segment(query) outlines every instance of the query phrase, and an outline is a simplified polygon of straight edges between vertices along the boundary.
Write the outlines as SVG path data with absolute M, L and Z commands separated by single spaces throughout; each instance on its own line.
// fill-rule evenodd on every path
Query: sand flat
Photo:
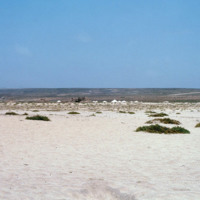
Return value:
M 76 116 L 67 115 L 67 112 L 40 112 L 50 118 L 51 122 L 25 120 L 25 116 L 6 116 L 2 114 L 7 111 L 1 110 L 0 121 L 0 199 L 12 200 L 31 199 L 43 200 L 86 199 L 126 199 L 149 200 L 177 200 L 181 199 L 192 200 L 200 200 L 200 169 L 199 165 L 200 161 L 200 129 L 193 127 L 199 119 L 200 121 L 200 112 L 187 110 L 183 110 L 180 115 L 176 115 L 174 111 L 169 109 L 167 112 L 171 118 L 176 119 L 181 121 L 183 126 L 191 131 L 191 134 L 181 135 L 163 135 L 133 132 L 137 127 L 143 125 L 149 119 L 146 115 L 144 110 L 137 111 L 135 115 L 125 114 L 120 114 L 116 112 L 107 111 L 95 116 L 90 116 L 90 111 L 80 111 L 81 114 Z

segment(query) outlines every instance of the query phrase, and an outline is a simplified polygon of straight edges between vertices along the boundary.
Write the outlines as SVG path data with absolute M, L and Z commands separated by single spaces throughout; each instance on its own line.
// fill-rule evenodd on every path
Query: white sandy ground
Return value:
M 98 114 L 94 117 L 90 115 L 94 112 L 81 111 L 81 114 L 76 116 L 68 115 L 66 111 L 62 112 L 48 112 L 42 111 L 38 114 L 44 114 L 50 118 L 51 122 L 25 120 L 25 116 L 4 116 L 5 110 L 1 110 L 0 121 L 0 200 L 119 200 L 135 200 L 200 200 L 200 128 L 193 128 L 200 120 L 200 112 L 196 110 L 182 110 L 180 115 L 176 115 L 175 111 L 167 110 L 169 117 L 180 121 L 182 126 L 190 130 L 192 134 L 169 135 L 134 132 L 137 127 L 143 125 L 146 121 L 150 119 L 144 112 L 145 110 L 136 111 L 135 115 L 104 111 L 102 114 Z M 18 113 L 24 113 L 24 111 L 17 110 Z M 38 113 L 27 112 L 33 115 Z

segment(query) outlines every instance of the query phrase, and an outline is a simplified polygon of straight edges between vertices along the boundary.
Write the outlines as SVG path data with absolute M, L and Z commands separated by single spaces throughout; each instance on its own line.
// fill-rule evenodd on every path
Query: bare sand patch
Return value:
M 200 200 L 200 170 L 199 166 L 200 154 L 200 131 L 195 126 L 200 119 L 200 112 L 193 106 L 191 111 L 182 107 L 181 114 L 176 115 L 177 109 L 174 105 L 168 108 L 158 105 L 157 110 L 153 104 L 152 110 L 160 112 L 163 108 L 167 114 L 174 119 L 180 121 L 183 127 L 187 128 L 191 133 L 187 135 L 162 135 L 134 132 L 138 126 L 142 126 L 150 118 L 144 113 L 151 108 L 149 106 L 140 105 L 143 109 L 137 109 L 134 107 L 118 108 L 114 106 L 111 108 L 100 106 L 90 109 L 85 106 L 79 109 L 76 105 L 76 110 L 81 113 L 78 115 L 68 115 L 69 108 L 59 111 L 46 111 L 43 107 L 40 111 L 40 114 L 48 116 L 51 122 L 39 121 L 25 120 L 26 116 L 19 115 L 15 116 L 7 116 L 3 114 L 10 109 L 1 111 L 0 120 L 0 156 L 1 160 L 0 165 L 0 199 L 12 200 L 29 199 L 45 200 L 84 199 L 105 199 L 170 200 L 174 199 Z M 119 109 L 135 111 L 135 115 L 117 113 Z M 20 114 L 26 112 L 30 115 L 35 114 L 24 109 L 20 110 L 12 109 Z M 102 114 L 92 117 L 88 117 L 96 111 L 102 111 Z

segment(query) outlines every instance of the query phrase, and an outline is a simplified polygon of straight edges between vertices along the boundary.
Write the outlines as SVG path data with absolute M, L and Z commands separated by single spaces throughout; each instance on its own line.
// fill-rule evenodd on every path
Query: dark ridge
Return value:
M 105 100 L 110 101 L 114 99 L 119 100 L 133 101 L 154 102 L 161 102 L 165 101 L 176 102 L 200 102 L 200 89 L 195 89 L 173 88 L 143 88 L 139 89 L 135 88 L 32 88 L 26 89 L 0 89 L 0 101 L 7 101 L 11 100 L 20 101 L 46 101 L 48 102 L 60 100 L 63 101 L 73 101 L 75 102 L 96 100 L 101 101 Z

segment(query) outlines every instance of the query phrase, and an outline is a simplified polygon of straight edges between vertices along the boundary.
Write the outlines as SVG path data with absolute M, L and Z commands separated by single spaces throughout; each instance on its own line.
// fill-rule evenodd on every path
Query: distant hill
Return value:
M 168 88 L 165 89 L 161 88 L 144 88 L 140 89 L 134 88 L 93 88 L 34 88 L 30 89 L 0 89 L 0 100 L 3 101 L 15 100 L 18 101 L 40 101 L 38 100 L 54 101 L 59 99 L 63 101 L 70 101 L 75 98 L 80 97 L 86 97 L 87 100 L 110 100 L 114 99 L 123 100 L 127 100 L 150 101 L 154 102 L 165 101 L 191 101 L 195 102 L 200 101 L 200 89 Z

